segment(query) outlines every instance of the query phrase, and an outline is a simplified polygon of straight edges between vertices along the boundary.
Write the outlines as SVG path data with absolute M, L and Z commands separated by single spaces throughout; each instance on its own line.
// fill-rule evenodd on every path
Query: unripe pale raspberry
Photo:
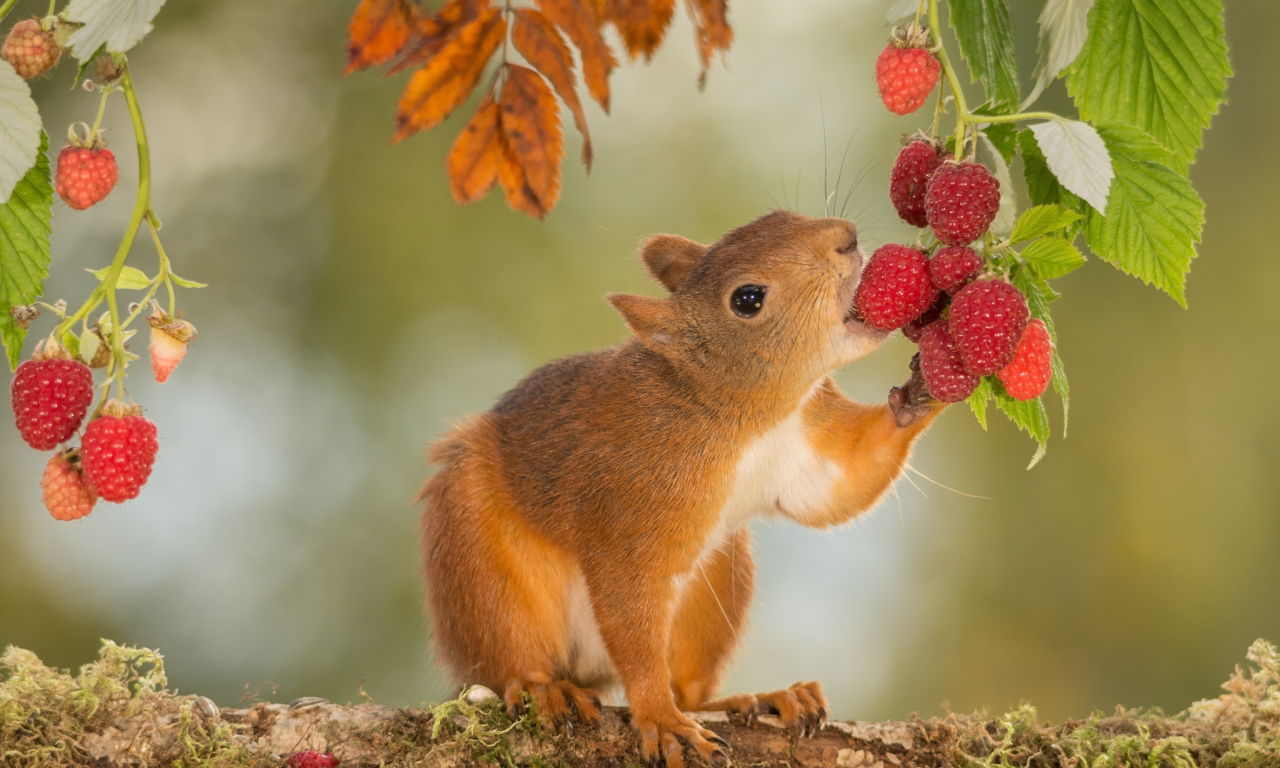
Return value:
M 940 249 L 929 262 L 929 270 L 933 284 L 937 289 L 953 295 L 979 275 L 984 268 L 984 261 L 973 249 L 961 246 L 951 246 Z
M 949 328 L 969 371 L 979 375 L 995 374 L 1013 361 L 1019 342 L 1028 323 L 1029 311 L 1026 300 L 1016 287 L 1002 279 L 988 279 L 972 283 L 960 290 L 954 298 L 949 312 Z
M 113 502 L 122 502 L 136 497 L 150 476 L 159 449 L 156 425 L 141 415 L 141 409 L 113 400 L 104 405 L 101 415 L 90 422 L 82 439 L 81 457 L 84 476 L 101 498 Z
M 19 75 L 25 79 L 31 79 L 46 72 L 56 65 L 61 55 L 61 50 L 54 38 L 53 34 L 42 29 L 40 21 L 33 18 L 16 23 L 0 48 L 0 57 L 12 65 Z
M 147 320 L 152 327 L 149 354 L 155 378 L 158 383 L 165 383 L 170 375 L 186 355 L 189 344 L 198 335 L 194 325 L 184 319 L 172 318 L 162 311 L 157 303 L 153 302 L 154 311 Z
M 55 186 L 59 195 L 67 205 L 76 210 L 84 210 L 94 205 L 107 197 L 118 181 L 118 166 L 113 153 L 107 148 L 69 146 L 63 148 L 58 157 L 55 178 Z
M 1029 322 L 1018 344 L 1013 361 L 999 371 L 998 376 L 1008 394 L 1018 400 L 1028 400 L 1038 397 L 1045 391 L 1052 376 L 1052 342 L 1046 324 L 1037 317 Z
M 50 344 L 19 367 L 11 384 L 11 399 L 15 417 L 15 423 L 24 441 L 37 450 L 49 450 L 71 438 L 82 422 L 94 395 L 93 375 L 89 368 L 79 361 L 73 359 L 59 346 Z
M 855 302 L 860 316 L 868 325 L 883 330 L 895 330 L 924 313 L 933 302 L 937 294 L 930 281 L 924 255 L 910 247 L 894 244 L 887 244 L 876 250 L 866 265 L 855 296 Z
M 901 150 L 891 171 L 890 188 L 890 197 L 895 209 L 903 220 L 916 227 L 927 226 L 925 199 L 928 181 L 933 173 L 949 156 L 941 156 L 936 148 L 926 141 L 913 140 Z
M 1000 188 L 998 180 L 981 164 L 966 161 L 961 163 L 948 162 L 939 167 L 930 178 L 926 192 L 925 205 L 927 220 L 939 242 L 951 246 L 964 246 L 978 238 L 989 228 L 1000 206 Z
M 49 460 L 41 481 L 43 503 L 56 520 L 67 521 L 79 519 L 89 514 L 93 509 L 98 498 L 83 477 L 79 462 L 78 451 L 73 449 L 55 455 Z
M 883 103 L 892 112 L 901 116 L 915 111 L 923 104 L 938 82 L 941 66 L 935 57 L 923 47 L 929 43 L 928 31 L 911 24 L 904 28 L 896 30 L 889 44 L 878 56 L 875 68 L 876 79 Z
M 945 321 L 937 321 L 925 328 L 919 342 L 921 371 L 930 394 L 940 402 L 953 403 L 965 400 L 975 391 L 981 378 L 967 369 Z

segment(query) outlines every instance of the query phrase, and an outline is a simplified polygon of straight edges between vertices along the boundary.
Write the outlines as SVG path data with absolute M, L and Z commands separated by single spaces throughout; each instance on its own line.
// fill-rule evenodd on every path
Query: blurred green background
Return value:
M 390 147 L 394 106 L 406 78 L 366 73 L 342 79 L 345 22 L 355 2 L 170 0 L 132 62 L 154 148 L 157 208 L 177 271 L 214 287 L 181 297 L 202 336 L 178 374 L 162 388 L 138 372 L 130 392 L 160 427 L 163 450 L 143 497 L 124 506 L 105 504 L 81 524 L 55 523 L 40 506 L 38 480 L 46 457 L 26 449 L 13 428 L 0 429 L 0 643 L 29 647 L 54 666 L 75 667 L 93 657 L 100 636 L 162 650 L 174 685 L 229 705 L 269 681 L 279 701 L 307 694 L 352 701 L 360 681 L 378 702 L 407 705 L 451 694 L 432 664 L 420 598 L 414 495 L 427 473 L 422 449 L 452 421 L 483 409 L 530 370 L 556 357 L 617 342 L 625 330 L 601 296 L 608 291 L 653 291 L 632 253 L 647 232 L 675 232 L 707 242 L 778 205 L 821 215 L 824 167 L 851 194 L 849 212 L 870 246 L 909 235 L 887 202 L 887 173 L 900 136 L 928 118 L 892 118 L 879 103 L 872 75 L 887 0 L 733 1 L 734 48 L 700 94 L 690 24 L 682 11 L 655 61 L 615 72 L 612 116 L 588 106 L 597 162 L 589 178 L 576 163 L 578 136 L 569 133 L 563 200 L 545 224 L 508 211 L 498 193 L 466 209 L 451 202 L 442 161 L 470 106 L 433 132 Z M 985 434 L 963 408 L 952 409 L 922 441 L 911 473 L 872 516 L 827 535 L 778 524 L 757 530 L 759 590 L 752 623 L 729 687 L 767 691 L 803 678 L 824 680 L 838 717 L 876 718 L 1005 707 L 1030 698 L 1048 718 L 1079 716 L 1120 703 L 1178 709 L 1215 691 L 1255 637 L 1280 638 L 1280 402 L 1266 393 L 1280 374 L 1280 322 L 1272 306 L 1280 265 L 1267 238 L 1280 203 L 1280 169 L 1269 135 L 1279 111 L 1273 60 L 1280 5 L 1258 0 L 1226 0 L 1235 77 L 1192 173 L 1209 218 L 1187 290 L 1190 310 L 1098 261 L 1062 280 L 1055 314 L 1074 396 L 1069 440 L 1056 435 L 1042 464 L 1024 472 L 1034 445 L 1000 418 Z M 57 205 L 49 298 L 80 302 L 93 280 L 82 270 L 108 263 L 132 203 L 134 151 L 122 100 L 114 96 L 107 118 L 123 168 L 120 188 L 108 202 L 84 214 Z M 839 375 L 851 395 L 875 402 L 904 377 L 911 346 L 900 338 Z M 97 96 L 68 88 L 74 75 L 66 62 L 35 89 L 57 147 L 63 124 L 92 118 Z M 1037 2 L 1012 2 L 1023 72 L 1034 67 Z M 1072 108 L 1059 81 L 1041 103 L 1068 114 Z M 152 246 L 140 239 L 132 262 L 153 270 Z M 16 14 L 39 13 L 43 0 L 22 0 Z

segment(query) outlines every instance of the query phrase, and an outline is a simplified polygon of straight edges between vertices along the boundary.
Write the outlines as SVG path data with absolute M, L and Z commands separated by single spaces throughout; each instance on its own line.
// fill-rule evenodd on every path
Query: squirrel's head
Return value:
M 731 232 L 709 247 L 674 235 L 653 235 L 642 246 L 640 255 L 652 276 L 672 293 L 667 299 L 616 293 L 609 298 L 641 343 L 690 373 L 716 377 L 728 385 L 782 393 L 793 389 L 805 391 L 821 376 L 876 349 L 889 334 L 868 327 L 857 319 L 852 302 L 865 260 L 852 222 L 837 218 L 817 219 L 786 211 L 775 211 Z

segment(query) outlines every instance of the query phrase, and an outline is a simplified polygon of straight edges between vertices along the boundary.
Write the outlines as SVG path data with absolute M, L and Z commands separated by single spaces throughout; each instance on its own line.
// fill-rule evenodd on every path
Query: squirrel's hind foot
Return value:
M 603 708 L 599 695 L 593 690 L 580 687 L 567 680 L 552 680 L 547 675 L 532 675 L 525 678 L 514 678 L 505 685 L 504 698 L 510 717 L 515 720 L 524 716 L 526 709 L 523 693 L 527 693 L 532 702 L 537 716 L 542 723 L 553 728 L 573 732 L 573 715 L 576 710 L 577 720 L 590 727 L 599 728 L 603 720 Z
M 651 719 L 638 716 L 633 712 L 632 720 L 641 737 L 641 754 L 648 768 L 685 768 L 682 744 L 691 747 L 713 768 L 728 768 L 730 762 L 727 752 L 729 745 L 722 737 L 703 727 L 679 711 L 675 711 L 672 719 Z
M 820 683 L 816 682 L 797 682 L 787 689 L 761 694 L 739 694 L 704 703 L 698 707 L 704 710 L 733 712 L 752 716 L 764 714 L 777 715 L 787 729 L 800 737 L 817 735 L 827 717 L 829 708 Z

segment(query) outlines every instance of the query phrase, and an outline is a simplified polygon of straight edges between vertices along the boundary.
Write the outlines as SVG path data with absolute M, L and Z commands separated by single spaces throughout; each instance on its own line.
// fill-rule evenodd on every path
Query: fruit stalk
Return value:
M 3 21 L 15 4 L 16 4 L 17 0 L 6 0 L 0 7 L 0 21 Z

